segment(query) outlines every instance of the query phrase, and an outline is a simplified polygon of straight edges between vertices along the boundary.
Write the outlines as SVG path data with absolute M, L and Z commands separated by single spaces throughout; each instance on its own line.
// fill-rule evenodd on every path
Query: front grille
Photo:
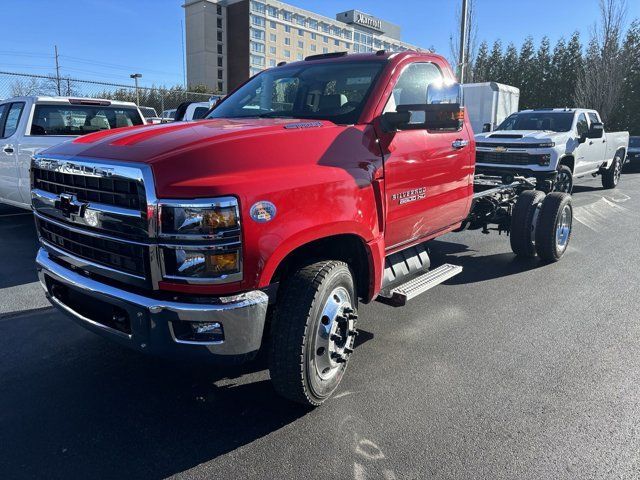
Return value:
M 42 190 L 58 195 L 64 193 L 76 195 L 78 201 L 100 203 L 140 211 L 144 211 L 146 204 L 144 187 L 132 179 L 104 177 L 79 175 L 44 169 L 32 165 L 33 187 Z
M 490 152 L 476 151 L 476 163 L 495 164 L 520 165 L 528 165 L 537 164 L 542 161 L 539 155 L 531 155 L 527 153 L 511 152 Z
M 42 239 L 67 252 L 83 259 L 111 268 L 137 276 L 146 276 L 147 268 L 148 247 L 131 243 L 89 235 L 74 229 L 65 228 L 59 224 L 37 217 L 37 225 Z

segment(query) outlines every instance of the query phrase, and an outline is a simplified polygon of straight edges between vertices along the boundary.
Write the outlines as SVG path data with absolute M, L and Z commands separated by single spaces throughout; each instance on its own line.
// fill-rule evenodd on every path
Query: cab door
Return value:
M 459 131 L 428 131 L 424 129 L 403 130 L 383 135 L 381 141 L 384 158 L 384 176 L 386 209 L 385 242 L 388 250 L 399 247 L 444 230 L 464 219 L 468 213 L 473 171 L 472 138 L 468 125 Z M 427 88 L 430 83 L 444 80 L 440 66 L 430 62 L 414 62 L 403 67 L 382 113 L 395 111 L 399 105 L 425 104 L 427 100 Z M 424 117 L 415 119 L 419 123 Z
M 24 108 L 24 102 L 14 102 L 0 105 L 0 198 L 6 200 L 11 203 L 23 203 L 18 186 L 19 175 L 17 162 L 19 146 L 19 126 Z

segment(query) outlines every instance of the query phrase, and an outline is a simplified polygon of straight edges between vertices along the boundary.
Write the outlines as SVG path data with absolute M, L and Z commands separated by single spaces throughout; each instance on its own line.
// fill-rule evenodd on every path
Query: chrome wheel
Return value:
M 343 369 L 351 353 L 356 335 L 355 324 L 357 317 L 348 291 L 343 287 L 337 287 L 330 294 L 323 307 L 318 328 L 314 337 L 313 350 L 315 354 L 313 361 L 318 376 L 323 380 L 328 380 L 337 375 L 339 371 Z
M 614 185 L 618 185 L 621 176 L 622 168 L 622 162 L 617 156 L 614 160 L 615 164 L 614 165 L 614 176 L 613 174 Z
M 572 225 L 572 211 L 570 205 L 565 205 L 561 213 L 556 230 L 556 244 L 559 251 L 563 251 L 567 246 L 570 236 Z
M 573 181 L 572 176 L 568 171 L 561 170 L 558 174 L 556 178 L 555 187 L 555 191 L 566 193 L 571 193 L 572 187 L 572 183 Z

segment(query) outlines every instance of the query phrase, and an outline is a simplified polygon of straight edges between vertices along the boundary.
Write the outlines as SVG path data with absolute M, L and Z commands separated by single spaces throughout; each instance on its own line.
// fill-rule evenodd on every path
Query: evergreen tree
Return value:
M 499 39 L 494 42 L 488 60 L 487 77 L 487 81 L 492 81 L 501 82 L 502 77 L 504 69 L 503 62 L 503 54 L 502 43 Z
M 533 38 L 529 35 L 521 46 L 517 69 L 520 80 L 519 84 L 513 85 L 520 89 L 520 96 L 519 109 L 525 109 L 532 108 L 536 103 L 535 97 L 536 93 L 535 84 L 536 80 L 534 48 Z
M 534 67 L 534 74 L 535 83 L 533 86 L 535 89 L 534 93 L 533 108 L 555 107 L 553 106 L 552 90 L 555 88 L 552 82 L 552 78 L 551 74 L 552 68 L 552 62 L 550 50 L 550 42 L 548 37 L 544 36 L 541 41 L 535 58 Z
M 520 84 L 521 80 L 519 75 L 518 64 L 519 59 L 518 56 L 518 51 L 513 43 L 509 43 L 502 62 L 502 69 L 501 80 L 504 84 L 515 86 Z
M 479 47 L 478 53 L 473 64 L 473 82 L 484 82 L 489 81 L 488 74 L 488 66 L 489 56 L 488 45 L 486 41 L 483 41 Z
M 619 107 L 614 110 L 610 124 L 608 127 L 613 130 L 629 130 L 631 135 L 640 135 L 640 22 L 636 19 L 631 24 L 627 32 L 623 45 L 623 57 L 625 61 L 626 68 L 621 72 L 614 72 L 613 74 L 624 74 L 624 82 L 620 98 Z

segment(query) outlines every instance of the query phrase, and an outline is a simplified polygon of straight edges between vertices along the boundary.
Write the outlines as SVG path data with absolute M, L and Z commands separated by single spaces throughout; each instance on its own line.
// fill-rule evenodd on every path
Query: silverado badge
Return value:
M 419 200 L 426 199 L 426 187 L 419 187 L 421 188 L 414 189 L 407 191 L 394 194 L 391 197 L 392 201 L 398 201 L 398 205 L 401 205 Z

